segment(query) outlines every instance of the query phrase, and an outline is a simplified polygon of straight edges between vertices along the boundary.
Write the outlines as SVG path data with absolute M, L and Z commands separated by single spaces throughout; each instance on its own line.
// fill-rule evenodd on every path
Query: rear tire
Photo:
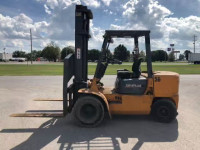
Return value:
M 78 98 L 78 99 L 74 107 L 74 115 L 76 119 L 79 124 L 80 125 L 86 127 L 94 127 L 98 125 L 103 121 L 104 117 L 104 109 L 103 105 L 99 99 L 93 96 L 86 96 Z
M 152 106 L 152 110 L 151 112 L 153 116 L 157 121 L 165 123 L 168 123 L 174 120 L 176 117 L 178 113 L 177 114 L 176 106 L 171 100 L 167 99 L 161 99 L 163 100 L 159 100 L 155 102 Z

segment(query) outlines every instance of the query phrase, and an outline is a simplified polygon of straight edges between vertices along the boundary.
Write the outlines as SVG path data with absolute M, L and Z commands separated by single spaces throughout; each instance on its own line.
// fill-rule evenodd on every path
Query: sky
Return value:
M 175 44 L 174 48 L 182 53 L 187 49 L 193 51 L 193 36 L 197 35 L 196 48 L 196 52 L 200 52 L 200 0 L 133 0 L 55 0 L 0 0 L 0 52 L 3 52 L 3 49 L 6 48 L 6 52 L 10 53 L 16 50 L 22 50 L 30 53 L 30 29 L 32 30 L 33 38 L 33 50 L 42 50 L 46 45 L 52 41 L 56 43 L 61 48 L 68 46 L 74 46 L 74 39 L 75 5 L 80 4 L 88 6 L 88 8 L 92 10 L 94 17 L 90 24 L 90 33 L 92 37 L 89 41 L 89 49 L 101 49 L 104 34 L 106 30 L 151 30 L 151 49 L 154 50 L 160 49 L 167 50 L 170 44 Z M 133 39 L 114 39 L 114 43 L 110 46 L 111 52 L 118 44 L 124 44 L 131 52 L 133 49 L 134 43 Z M 142 37 L 139 41 L 140 50 L 144 49 L 144 40 Z

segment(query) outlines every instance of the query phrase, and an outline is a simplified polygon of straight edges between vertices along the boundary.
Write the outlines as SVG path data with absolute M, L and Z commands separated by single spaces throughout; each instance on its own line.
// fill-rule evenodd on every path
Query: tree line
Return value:
M 75 51 L 74 47 L 71 46 L 65 47 L 61 50 L 54 42 L 52 42 L 46 46 L 43 50 L 37 50 L 39 51 L 33 50 L 32 53 L 27 53 L 23 51 L 19 51 L 19 50 L 13 52 L 13 57 L 20 57 L 28 59 L 26 60 L 31 60 L 31 59 L 36 62 L 37 58 L 42 57 L 48 60 L 49 61 L 53 61 L 55 62 L 59 60 L 63 60 L 68 54 L 72 53 L 76 52 Z M 118 59 L 119 60 L 124 61 L 128 61 L 130 56 L 130 53 L 124 45 L 120 45 L 114 49 L 114 54 L 111 53 L 108 49 L 109 57 Z M 100 50 L 96 49 L 90 49 L 92 50 L 88 50 L 88 60 L 93 61 L 99 60 L 98 59 L 100 54 Z
M 152 51 L 152 57 L 151 55 L 153 63 L 155 61 L 162 61 L 160 62 L 164 61 L 168 61 L 171 62 L 175 61 L 175 53 L 173 51 L 169 52 L 169 55 L 166 51 L 162 50 L 154 50 L 156 51 Z M 189 50 L 185 50 L 183 54 L 179 54 L 179 58 L 178 56 L 177 60 L 182 61 L 185 59 L 188 60 L 188 56 L 190 52 L 191 54 L 191 51 Z
M 62 60 L 70 53 L 74 53 L 74 48 L 70 46 L 66 47 L 65 46 L 62 50 L 53 42 L 49 43 L 43 50 L 34 50 L 30 53 L 27 53 L 23 51 L 19 51 L 19 50 L 13 52 L 13 57 L 20 57 L 25 58 L 30 61 L 31 60 L 35 61 L 39 58 L 42 57 L 49 61 L 53 61 L 55 62 L 61 60 Z
M 120 44 L 121 45 L 119 45 L 114 49 L 114 53 L 112 54 L 110 50 L 108 48 L 108 53 L 109 57 L 113 59 L 117 59 L 121 61 L 129 61 L 130 55 L 130 50 L 129 52 L 125 46 Z M 96 49 L 92 49 L 88 51 L 88 60 L 94 62 L 94 61 L 98 60 L 100 53 L 100 51 Z
M 50 42 L 43 50 L 38 50 L 40 51 L 33 50 L 32 53 L 26 53 L 23 51 L 14 51 L 13 53 L 13 57 L 22 57 L 28 59 L 26 60 L 31 60 L 31 59 L 36 62 L 37 58 L 42 57 L 48 60 L 48 61 L 52 61 L 57 62 L 55 61 L 63 60 L 68 54 L 73 53 L 74 53 L 75 49 L 71 46 L 65 47 L 61 50 L 54 42 Z M 130 52 L 124 45 L 120 44 L 114 49 L 114 53 L 112 54 L 110 50 L 108 50 L 109 57 L 113 58 L 111 59 L 116 59 L 122 61 L 130 61 L 133 56 L 130 53 Z M 155 61 L 171 61 L 171 62 L 175 60 L 175 56 L 173 52 L 170 52 L 169 55 L 166 51 L 162 50 L 154 50 L 156 51 L 152 51 L 151 55 L 153 63 Z M 100 54 L 100 50 L 96 49 L 90 49 L 92 50 L 88 50 L 88 60 L 93 62 L 97 60 L 98 60 Z M 184 53 L 179 55 L 179 60 L 184 60 L 185 57 L 187 61 L 189 53 L 192 53 L 188 50 L 187 49 Z M 146 55 L 144 51 L 142 49 L 140 52 L 140 57 L 143 58 L 143 61 L 146 61 Z

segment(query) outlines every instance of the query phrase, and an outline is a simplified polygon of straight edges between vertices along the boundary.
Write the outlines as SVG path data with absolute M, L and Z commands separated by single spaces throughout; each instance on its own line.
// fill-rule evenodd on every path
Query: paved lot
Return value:
M 94 149 L 109 150 L 114 149 L 118 150 L 141 149 L 147 150 L 152 149 L 163 149 L 161 150 L 178 149 L 184 150 L 193 149 L 199 149 L 200 143 L 200 84 L 200 75 L 181 75 L 180 92 L 180 100 L 177 120 L 169 124 L 165 124 L 154 122 L 149 116 L 114 116 L 112 120 L 106 119 L 100 127 L 94 128 L 80 128 L 74 125 L 72 115 L 62 119 L 46 118 L 13 118 L 9 117 L 9 114 L 20 112 L 24 112 L 27 110 L 40 109 L 38 110 L 53 109 L 55 110 L 63 108 L 61 102 L 34 102 L 33 99 L 38 98 L 62 98 L 62 76 L 56 76 L 49 77 L 45 76 L 23 77 L 0 77 L 0 140 L 1 150 L 14 149 L 14 150 L 41 149 L 73 149 L 73 150 L 82 148 L 87 150 Z M 115 78 L 114 76 L 107 76 L 104 82 L 107 85 L 112 85 Z

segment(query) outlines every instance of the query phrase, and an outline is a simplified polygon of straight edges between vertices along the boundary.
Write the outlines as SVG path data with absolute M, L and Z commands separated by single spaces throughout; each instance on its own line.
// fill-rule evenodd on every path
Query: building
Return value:
M 10 53 L 0 53 L 0 61 L 8 61 L 12 58 L 12 54 Z

